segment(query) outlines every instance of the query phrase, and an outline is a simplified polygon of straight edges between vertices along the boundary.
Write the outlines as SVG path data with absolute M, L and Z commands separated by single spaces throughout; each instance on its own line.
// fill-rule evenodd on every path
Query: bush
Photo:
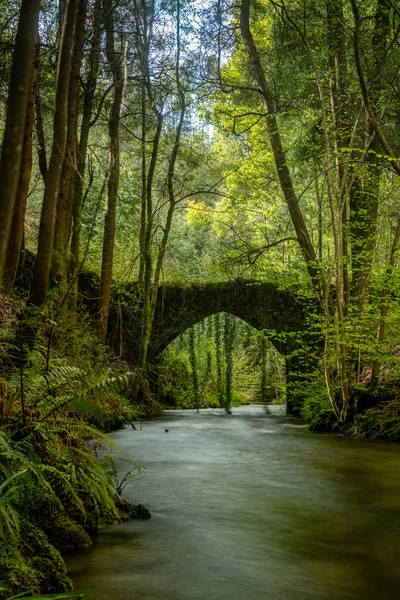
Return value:
M 309 424 L 310 430 L 315 431 L 331 431 L 336 417 L 332 411 L 325 384 L 317 379 L 314 383 L 308 382 L 304 389 L 303 394 L 304 401 L 303 402 L 301 411 L 301 415 L 305 421 Z
M 400 400 L 395 399 L 381 402 L 374 407 L 367 410 L 360 414 L 356 415 L 349 431 L 350 434 L 373 439 L 384 439 L 394 441 L 400 441 Z

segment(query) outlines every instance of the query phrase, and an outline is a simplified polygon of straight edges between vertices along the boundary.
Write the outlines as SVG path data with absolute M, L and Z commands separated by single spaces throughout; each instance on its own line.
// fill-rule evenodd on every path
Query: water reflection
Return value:
M 147 466 L 146 475 L 126 492 L 129 500 L 146 504 L 153 513 L 152 520 L 127 523 L 102 532 L 94 549 L 69 559 L 70 572 L 77 589 L 96 589 L 96 600 L 148 599 L 179 600 L 384 599 L 397 598 L 400 581 L 400 540 L 399 471 L 400 447 L 395 444 L 375 443 L 307 432 L 299 421 L 285 416 L 278 406 L 273 415 L 266 415 L 260 406 L 234 409 L 232 417 L 217 411 L 172 411 L 165 419 L 144 423 L 142 431 L 122 430 L 113 436 L 126 455 Z

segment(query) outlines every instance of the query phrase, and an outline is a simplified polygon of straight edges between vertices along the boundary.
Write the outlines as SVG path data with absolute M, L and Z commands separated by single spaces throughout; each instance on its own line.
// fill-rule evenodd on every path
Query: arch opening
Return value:
M 255 328 L 249 323 L 229 312 L 221 311 L 208 316 L 191 325 L 175 336 L 160 355 L 158 361 L 158 377 L 157 394 L 162 402 L 172 407 L 181 408 L 223 408 L 229 411 L 230 407 L 254 403 L 266 405 L 271 404 L 286 404 L 286 386 L 285 359 L 268 337 L 266 332 Z

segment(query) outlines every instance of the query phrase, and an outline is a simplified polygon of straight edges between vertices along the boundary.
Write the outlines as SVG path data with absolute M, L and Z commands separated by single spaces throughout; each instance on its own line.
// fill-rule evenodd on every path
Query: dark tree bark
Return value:
M 351 194 L 351 226 L 352 250 L 353 291 L 359 305 L 362 306 L 366 298 L 368 291 L 376 239 L 376 228 L 377 224 L 381 167 L 379 166 L 377 156 L 380 150 L 381 140 L 369 113 L 368 107 L 379 107 L 382 88 L 382 68 L 384 63 L 390 27 L 390 18 L 391 4 L 390 0 L 377 0 L 374 28 L 372 39 L 372 58 L 368 75 L 368 83 L 364 79 L 365 91 L 364 99 L 366 111 L 366 147 L 365 162 L 367 167 L 363 185 L 356 183 L 355 192 Z M 358 10 L 354 1 L 353 6 L 358 16 Z M 356 36 L 359 25 L 359 21 L 356 25 Z M 362 64 L 357 59 L 358 67 Z
M 73 188 L 77 154 L 77 135 L 80 87 L 80 75 L 83 57 L 83 48 L 85 36 L 87 5 L 87 0 L 80 0 L 76 23 L 74 49 L 72 59 L 69 87 L 67 137 L 65 156 L 63 164 L 57 203 L 53 256 L 52 273 L 55 280 L 60 283 L 66 280 L 67 272 L 67 251 L 70 237 L 73 207 Z
M 37 64 L 35 64 L 32 71 L 30 95 L 27 110 L 22 156 L 18 186 L 8 245 L 3 281 L 3 286 L 9 294 L 13 288 L 23 247 L 25 215 L 32 169 L 32 136 L 35 119 L 35 102 L 37 90 Z
M 344 312 L 346 315 L 350 299 L 349 266 L 348 229 L 348 211 L 346 193 L 346 181 L 348 173 L 343 164 L 344 151 L 350 147 L 352 135 L 350 102 L 345 33 L 344 24 L 343 4 L 342 0 L 328 0 L 327 5 L 327 25 L 330 71 L 330 85 L 331 101 L 334 125 L 334 134 L 336 157 L 336 167 L 338 192 L 338 198 L 342 235 L 343 277 L 343 290 Z
M 41 99 L 40 92 L 40 76 L 41 72 L 40 67 L 40 56 L 39 54 L 38 77 L 38 82 L 36 96 L 35 100 L 36 122 L 36 128 L 37 148 L 39 168 L 42 176 L 43 182 L 46 182 L 48 168 L 46 146 L 44 130 Z
M 59 190 L 62 167 L 64 162 L 67 137 L 68 113 L 68 99 L 72 53 L 74 41 L 75 26 L 79 0 L 68 0 L 66 7 L 58 65 L 56 98 L 54 120 L 54 129 L 52 149 L 49 167 L 45 183 L 45 189 L 42 207 L 37 255 L 30 293 L 30 303 L 40 307 L 44 302 L 50 275 L 54 235 L 57 199 Z
M 11 75 L 6 120 L 0 162 L 0 287 L 2 283 L 10 230 L 18 186 L 26 125 L 27 109 L 31 86 L 32 72 L 35 55 L 37 40 L 38 19 L 40 7 L 40 0 L 23 0 L 21 8 Z
M 83 112 L 77 156 L 77 170 L 75 176 L 74 185 L 71 250 L 70 273 L 69 278 L 73 284 L 71 302 L 74 307 L 76 303 L 77 293 L 77 279 L 79 264 L 80 240 L 82 213 L 82 208 L 84 193 L 84 181 L 86 166 L 86 161 L 89 137 L 100 61 L 101 17 L 102 0 L 96 0 L 93 9 L 93 31 L 89 62 L 89 73 L 85 85 L 85 90 Z
M 103 0 L 103 6 L 106 23 L 106 48 L 107 58 L 112 74 L 114 89 L 114 95 L 109 118 L 109 146 L 110 150 L 109 157 L 107 190 L 102 259 L 99 306 L 99 330 L 101 339 L 104 343 L 106 338 L 110 300 L 112 277 L 116 221 L 116 207 L 118 192 L 120 172 L 119 126 L 123 92 L 123 77 L 121 55 L 116 50 L 112 0 Z

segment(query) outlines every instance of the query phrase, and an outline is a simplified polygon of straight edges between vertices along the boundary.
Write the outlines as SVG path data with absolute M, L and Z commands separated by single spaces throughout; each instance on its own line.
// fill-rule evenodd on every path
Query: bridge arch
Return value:
M 270 340 L 284 356 L 291 353 L 293 345 L 288 335 L 285 343 L 283 334 L 292 334 L 304 330 L 306 316 L 304 302 L 292 292 L 279 290 L 273 283 L 236 281 L 232 282 L 168 285 L 160 287 L 153 331 L 152 352 L 155 357 L 161 352 L 177 337 L 186 330 L 205 318 L 221 312 L 227 312 L 241 319 L 257 330 L 267 330 L 271 332 Z
M 149 361 L 155 361 L 171 342 L 189 328 L 206 318 L 218 313 L 227 312 L 241 319 L 256 329 L 269 331 L 269 340 L 286 359 L 287 393 L 287 412 L 298 412 L 290 393 L 291 384 L 298 386 L 299 375 L 307 367 L 302 350 L 302 337 L 309 308 L 303 297 L 294 290 L 282 289 L 272 282 L 242 281 L 225 282 L 168 284 L 159 287 L 152 335 L 149 351 Z M 114 351 L 132 365 L 136 364 L 139 346 L 140 318 L 140 288 L 136 283 L 132 283 L 114 288 L 109 318 L 108 342 Z M 79 284 L 87 297 L 97 298 L 98 288 L 93 279 L 93 275 L 84 274 Z

